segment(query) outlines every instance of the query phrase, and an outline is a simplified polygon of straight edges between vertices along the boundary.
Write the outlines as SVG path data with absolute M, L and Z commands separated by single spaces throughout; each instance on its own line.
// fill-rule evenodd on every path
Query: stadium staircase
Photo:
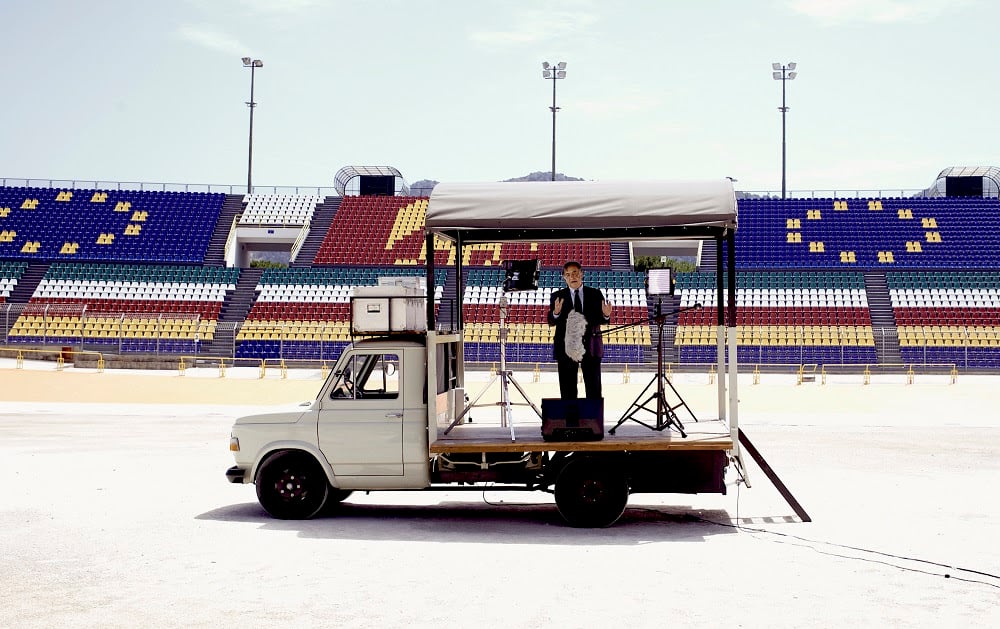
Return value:
M 899 340 L 885 274 L 880 272 L 867 272 L 864 274 L 865 286 L 873 330 L 882 330 L 882 338 L 876 337 L 876 347 L 879 363 L 886 365 L 897 365 L 903 363 L 902 359 Z
M 39 284 L 50 267 L 50 263 L 36 263 L 28 266 L 18 280 L 17 284 L 11 292 L 6 303 L 19 304 L 23 304 L 27 303 L 35 292 Z
M 457 322 L 457 299 L 458 283 L 456 274 L 449 272 L 444 285 L 441 299 L 436 318 L 436 327 L 440 330 L 453 330 Z M 466 277 L 468 272 L 466 269 L 464 272 Z
M 38 263 L 29 265 L 24 271 L 0 310 L 0 337 L 6 343 L 7 336 L 24 307 L 30 299 L 49 268 L 50 263 Z
M 202 353 L 214 356 L 233 356 L 235 351 L 235 337 L 239 326 L 246 318 L 256 298 L 255 290 L 264 272 L 263 268 L 242 268 L 235 289 L 229 293 L 222 306 L 213 341 Z
M 224 202 L 214 230 L 205 254 L 204 266 L 225 266 L 225 248 L 235 217 L 243 211 L 243 197 L 239 195 L 227 195 Z
M 701 240 L 701 253 L 697 268 L 698 272 L 715 272 L 717 268 L 717 255 L 718 245 L 715 240 Z
M 325 197 L 322 203 L 318 204 L 313 213 L 310 223 L 310 231 L 303 244 L 296 256 L 295 260 L 290 263 L 290 267 L 296 267 L 307 268 L 311 266 L 328 232 L 334 216 L 338 210 L 342 201 L 342 197 Z
M 611 269 L 618 271 L 632 271 L 633 269 L 629 243 L 625 242 L 610 242 L 610 255 Z

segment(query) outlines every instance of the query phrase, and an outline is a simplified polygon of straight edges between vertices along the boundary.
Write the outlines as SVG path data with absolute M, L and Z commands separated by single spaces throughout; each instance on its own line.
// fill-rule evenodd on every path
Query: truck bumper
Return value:
M 226 470 L 226 477 L 231 483 L 238 484 L 244 483 L 246 470 L 237 466 L 234 466 Z

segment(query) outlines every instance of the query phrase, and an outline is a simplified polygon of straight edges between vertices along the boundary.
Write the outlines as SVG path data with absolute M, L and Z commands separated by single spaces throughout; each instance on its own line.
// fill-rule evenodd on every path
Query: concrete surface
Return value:
M 1000 548 L 997 542 L 1000 431 L 995 403 L 999 378 L 962 376 L 954 386 L 945 378 L 926 377 L 913 386 L 891 377 L 864 387 L 857 375 L 821 386 L 768 376 L 759 386 L 740 379 L 741 419 L 747 433 L 814 520 L 802 524 L 754 464 L 750 466 L 752 488 L 733 485 L 727 496 L 634 496 L 623 518 L 610 529 L 578 530 L 563 526 L 549 495 L 490 491 L 354 494 L 342 508 L 309 522 L 271 520 L 257 504 L 253 486 L 230 486 L 222 472 L 232 464 L 227 441 L 232 420 L 255 404 L 309 399 L 319 384 L 317 372 L 293 373 L 288 381 L 246 373 L 139 374 L 53 372 L 51 367 L 8 369 L 0 368 L 0 627 L 914 627 L 1000 627 Z M 698 412 L 714 412 L 715 390 L 702 374 L 674 378 L 675 387 Z M 606 390 L 622 409 L 642 389 L 649 374 L 633 374 L 631 384 L 606 373 Z M 554 383 L 518 376 L 531 395 L 549 395 Z

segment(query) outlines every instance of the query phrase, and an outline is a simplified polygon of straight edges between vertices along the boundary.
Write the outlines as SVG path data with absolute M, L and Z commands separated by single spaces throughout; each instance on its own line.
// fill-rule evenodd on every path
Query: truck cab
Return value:
M 270 513 L 274 497 L 302 501 L 295 489 L 312 492 L 318 505 L 326 484 L 336 494 L 358 489 L 411 489 L 429 486 L 427 412 L 424 396 L 426 377 L 426 349 L 424 337 L 365 339 L 346 347 L 311 403 L 296 408 L 239 417 L 233 428 L 230 450 L 234 453 L 236 464 L 226 475 L 235 482 L 258 482 L 258 495 Z M 309 517 L 315 513 L 308 500 L 300 511 L 287 511 L 288 507 L 278 506 L 276 516 Z M 266 497 L 275 488 L 266 484 L 276 466 L 285 470 L 274 482 L 281 484 L 273 498 Z M 293 464 L 308 468 L 298 474 L 294 474 Z

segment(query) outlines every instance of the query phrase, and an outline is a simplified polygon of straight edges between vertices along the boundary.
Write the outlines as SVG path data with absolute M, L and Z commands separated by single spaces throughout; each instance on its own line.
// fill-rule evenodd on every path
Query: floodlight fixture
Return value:
M 254 99 L 254 87 L 255 69 L 263 66 L 262 60 L 249 57 L 242 57 L 242 61 L 243 67 L 249 68 L 251 72 L 250 101 L 246 103 L 250 110 L 249 125 L 248 158 L 247 187 L 247 194 L 252 193 L 252 159 L 253 137 L 253 126 L 254 110 L 256 106 Z
M 551 180 L 555 182 L 556 164 L 556 112 L 560 109 L 556 105 L 556 79 L 566 79 L 566 62 L 562 61 L 556 63 L 542 62 L 543 71 L 542 75 L 544 80 L 552 80 L 552 103 L 550 110 L 552 113 L 552 151 L 551 158 L 552 162 L 551 171 Z
M 781 113 L 782 117 L 782 199 L 786 198 L 786 114 L 789 108 L 786 105 L 786 85 L 787 81 L 796 79 L 797 72 L 793 71 L 796 67 L 796 62 L 790 62 L 786 64 L 776 63 L 772 63 L 772 76 L 774 80 L 780 80 L 782 83 L 782 106 L 778 108 Z

